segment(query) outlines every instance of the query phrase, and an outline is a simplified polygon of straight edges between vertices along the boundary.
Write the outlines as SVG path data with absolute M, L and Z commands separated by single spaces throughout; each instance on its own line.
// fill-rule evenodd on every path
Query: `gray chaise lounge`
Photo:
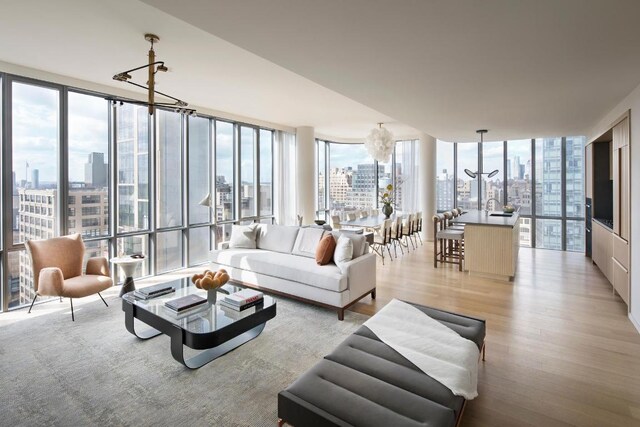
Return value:
M 344 341 L 337 348 L 278 395 L 278 414 L 280 427 L 285 423 L 295 426 L 315 427 L 320 426 L 422 426 L 453 427 L 459 424 L 466 402 L 463 397 L 456 396 L 447 388 L 421 371 L 413 364 L 382 341 L 366 327 L 362 326 Z M 414 304 L 421 310 L 476 344 L 484 357 L 485 321 Z

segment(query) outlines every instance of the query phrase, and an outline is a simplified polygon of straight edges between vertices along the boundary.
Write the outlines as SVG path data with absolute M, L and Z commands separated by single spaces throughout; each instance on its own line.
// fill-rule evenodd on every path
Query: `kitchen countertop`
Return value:
M 467 210 L 460 216 L 452 220 L 453 223 L 462 223 L 472 225 L 507 227 L 514 227 L 517 223 L 519 219 L 519 214 L 515 211 L 511 217 L 490 216 L 491 213 L 503 213 L 499 211 L 491 211 L 485 214 L 485 211 L 475 210 Z

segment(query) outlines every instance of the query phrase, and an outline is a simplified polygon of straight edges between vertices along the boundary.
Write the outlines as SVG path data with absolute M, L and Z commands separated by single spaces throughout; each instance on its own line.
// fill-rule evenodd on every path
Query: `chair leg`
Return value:
M 391 253 L 390 246 L 388 245 L 386 246 L 387 250 L 388 254 L 389 254 L 389 258 L 390 258 L 392 262 L 393 260 L 393 258 Z
M 71 309 L 72 321 L 76 320 L 74 318 L 74 314 L 72 298 L 69 298 L 70 302 Z
M 30 313 L 33 306 L 38 296 L 38 295 L 37 293 L 34 297 L 32 302 L 28 311 L 28 313 Z
M 423 245 L 423 242 L 421 238 L 420 231 L 419 233 L 418 231 L 417 236 L 420 241 L 420 244 Z
M 105 305 L 105 306 L 109 307 L 105 300 L 104 299 L 99 292 L 98 294 L 102 300 Z

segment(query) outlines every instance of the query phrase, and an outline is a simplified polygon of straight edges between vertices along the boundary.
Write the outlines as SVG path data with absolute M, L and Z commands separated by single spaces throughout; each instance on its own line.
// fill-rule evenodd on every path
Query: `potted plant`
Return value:
M 385 218 L 389 219 L 393 212 L 394 192 L 394 188 L 392 184 L 388 184 L 385 188 L 380 197 L 380 202 L 382 205 L 382 211 L 385 216 Z

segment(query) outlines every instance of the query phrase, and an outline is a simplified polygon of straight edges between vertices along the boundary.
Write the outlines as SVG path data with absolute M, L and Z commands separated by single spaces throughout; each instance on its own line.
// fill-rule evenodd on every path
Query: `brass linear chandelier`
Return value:
M 153 115 L 156 107 L 165 107 L 179 113 L 183 113 L 192 116 L 196 116 L 196 110 L 188 108 L 188 103 L 177 98 L 155 90 L 156 83 L 154 75 L 158 72 L 167 72 L 168 70 L 163 61 L 156 61 L 154 47 L 154 43 L 160 42 L 157 35 L 147 33 L 144 37 L 151 45 L 148 54 L 148 64 L 133 68 L 129 70 L 118 73 L 113 76 L 114 80 L 127 83 L 140 88 L 145 89 L 148 93 L 148 102 L 142 101 L 112 97 L 106 98 L 115 104 L 120 103 L 121 106 L 125 102 L 141 105 L 145 105 L 148 107 L 149 115 Z M 148 79 L 145 85 L 133 82 L 130 73 L 148 68 Z M 169 99 L 173 102 L 157 102 L 155 96 L 160 95 Z

